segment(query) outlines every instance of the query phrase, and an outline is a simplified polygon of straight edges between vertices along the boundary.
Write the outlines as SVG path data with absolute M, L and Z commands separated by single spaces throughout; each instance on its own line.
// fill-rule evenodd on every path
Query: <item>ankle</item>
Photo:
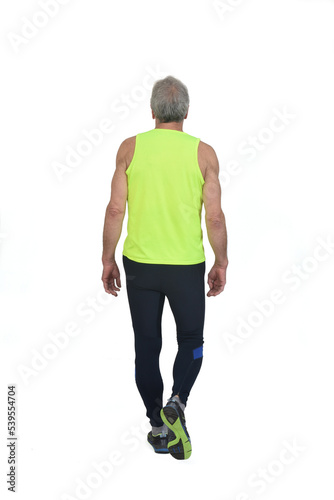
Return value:
M 159 427 L 152 426 L 152 435 L 155 436 L 161 435 L 161 437 L 166 437 L 168 432 L 168 428 L 165 423 L 161 426 Z
M 180 395 L 174 395 L 176 396 L 171 396 L 173 397 L 169 399 L 172 400 L 172 399 L 176 400 L 179 405 L 184 412 L 185 408 L 185 405 L 181 400 L 179 396 Z

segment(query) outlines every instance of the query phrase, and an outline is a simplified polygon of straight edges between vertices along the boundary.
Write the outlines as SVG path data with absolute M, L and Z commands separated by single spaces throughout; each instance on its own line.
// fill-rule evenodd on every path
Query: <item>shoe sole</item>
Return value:
M 166 406 L 161 410 L 160 414 L 163 421 L 172 432 L 174 433 L 175 437 L 172 441 L 168 442 L 168 449 L 170 454 L 176 459 L 182 460 L 187 459 L 191 456 L 192 449 L 189 435 L 186 432 L 182 424 L 179 416 L 176 410 L 172 407 Z

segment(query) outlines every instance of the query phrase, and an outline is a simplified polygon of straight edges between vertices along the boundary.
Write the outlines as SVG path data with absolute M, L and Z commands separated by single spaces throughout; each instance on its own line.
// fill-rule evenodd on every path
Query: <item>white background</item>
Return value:
M 329 498 L 333 496 L 333 309 L 334 234 L 333 225 L 333 40 L 334 1 L 330 0 L 227 0 L 216 8 L 212 0 L 127 1 L 123 2 L 65 0 L 54 15 L 40 15 L 42 1 L 18 1 L 1 3 L 1 203 L 0 207 L 1 379 L 1 497 L 12 498 L 7 490 L 7 384 L 17 384 L 17 499 L 148 498 L 168 499 L 172 496 L 218 500 L 265 500 Z M 127 215 L 115 256 L 121 272 L 122 289 L 117 298 L 104 294 L 101 280 L 102 231 L 117 149 L 125 138 L 155 127 L 148 104 L 154 80 L 172 74 L 188 86 L 191 107 L 183 130 L 214 146 L 220 162 L 223 209 L 226 217 L 229 261 L 225 291 L 218 296 L 207 298 L 203 366 L 188 402 L 186 416 L 194 450 L 190 459 L 182 462 L 155 454 L 146 441 L 149 425 L 134 380 L 134 345 L 121 254 L 126 232 Z M 60 179 L 55 170 L 55 162 L 64 163 L 68 148 L 75 148 L 85 137 L 82 131 L 95 129 L 106 117 L 115 124 L 112 131 Z M 163 316 L 163 348 L 161 359 L 166 398 L 170 396 L 172 365 L 176 350 L 175 325 L 167 300 Z M 277 110 L 291 116 L 280 132 L 265 132 Z M 241 145 L 251 137 L 260 137 L 261 148 L 251 161 Z M 203 220 L 203 233 L 206 256 L 206 278 L 214 259 Z M 51 335 L 57 335 L 68 344 L 57 349 Z M 282 302 L 270 305 L 275 288 Z M 266 304 L 267 316 L 256 307 L 256 301 Z M 329 241 L 328 246 L 318 253 L 320 241 Z M 95 469 L 104 462 L 105 477 Z M 64 334 L 73 325 L 77 335 Z M 296 450 L 294 455 L 287 450 L 287 442 Z M 231 162 L 238 166 L 231 176 Z M 44 26 L 33 29 L 30 22 Z

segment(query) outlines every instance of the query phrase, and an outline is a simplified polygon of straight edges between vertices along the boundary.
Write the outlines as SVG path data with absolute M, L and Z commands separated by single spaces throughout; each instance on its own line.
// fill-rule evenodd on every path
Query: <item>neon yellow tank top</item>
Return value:
M 184 132 L 173 130 L 157 128 L 137 135 L 133 158 L 126 172 L 128 179 L 128 211 L 127 236 L 124 242 L 123 255 L 138 262 L 164 264 L 195 264 L 205 261 L 201 223 L 201 214 L 203 201 L 202 192 L 204 181 L 198 162 L 197 155 L 198 145 L 201 140 Z

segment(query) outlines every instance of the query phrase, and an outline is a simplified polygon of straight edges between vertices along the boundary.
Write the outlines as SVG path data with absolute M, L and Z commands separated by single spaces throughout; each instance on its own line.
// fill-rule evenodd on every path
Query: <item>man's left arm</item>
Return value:
M 116 167 L 111 184 L 111 196 L 106 210 L 103 233 L 103 249 L 102 260 L 103 268 L 102 279 L 105 291 L 117 297 L 116 292 L 120 290 L 121 284 L 119 270 L 115 260 L 115 252 L 117 244 L 121 235 L 123 222 L 126 210 L 126 205 L 128 190 L 126 170 L 127 166 L 126 161 L 126 140 L 119 147 L 116 158 Z

